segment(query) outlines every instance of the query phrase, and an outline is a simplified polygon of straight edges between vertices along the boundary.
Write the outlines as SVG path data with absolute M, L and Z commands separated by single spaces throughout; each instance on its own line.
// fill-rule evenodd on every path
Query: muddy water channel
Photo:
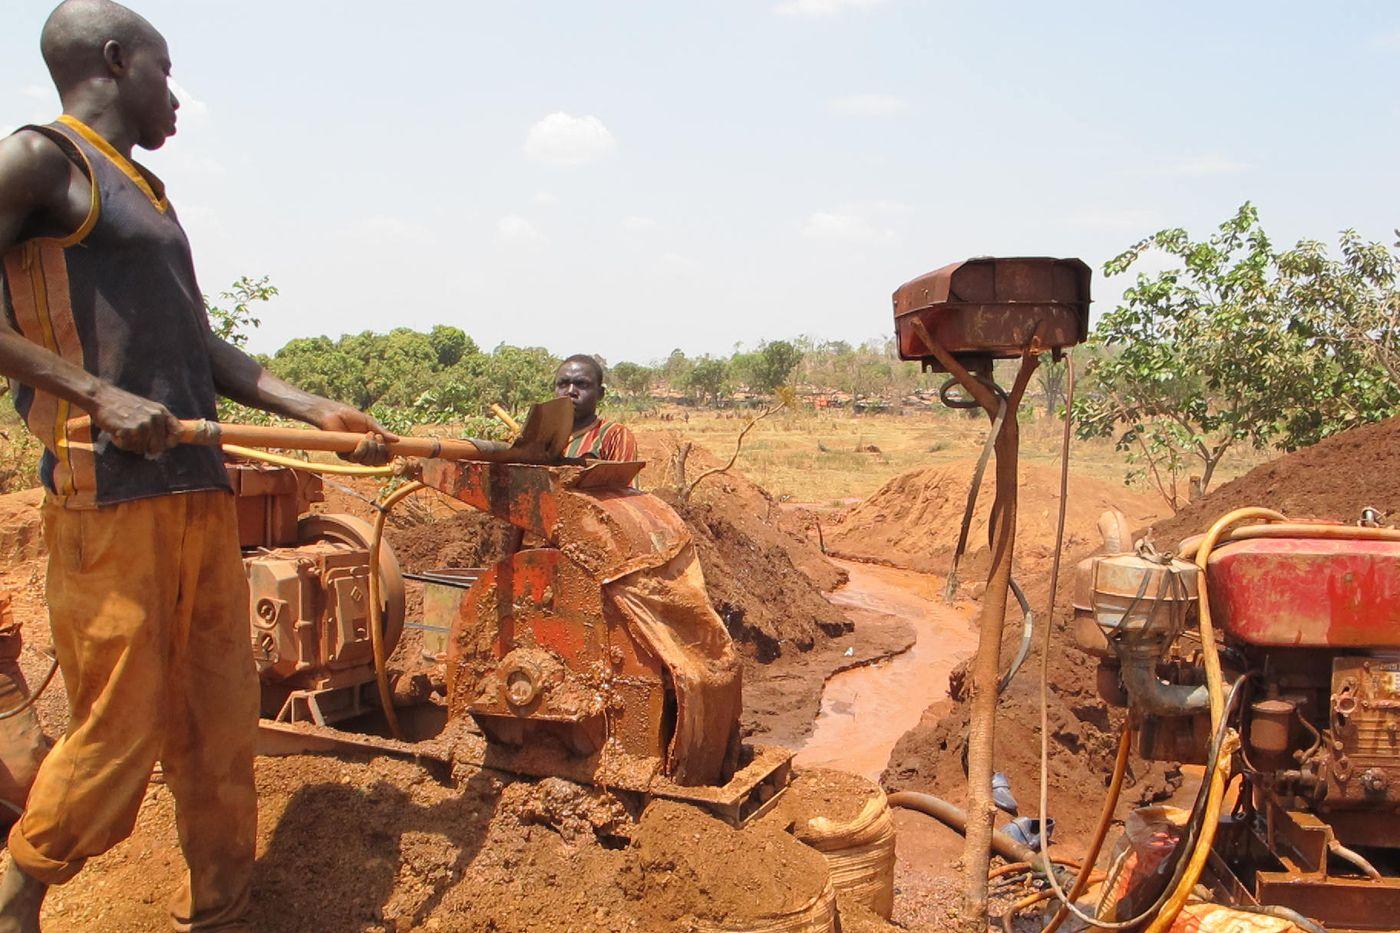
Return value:
M 955 666 L 975 652 L 976 634 L 969 618 L 941 601 L 942 580 L 930 575 L 856 562 L 836 561 L 849 572 L 849 582 L 832 596 L 833 602 L 847 610 L 857 626 L 913 625 L 917 638 L 910 650 L 879 662 L 838 673 L 827 682 L 813 733 L 795 758 L 799 765 L 836 767 L 878 780 L 898 739 L 917 723 L 927 707 L 947 697 L 948 675 Z

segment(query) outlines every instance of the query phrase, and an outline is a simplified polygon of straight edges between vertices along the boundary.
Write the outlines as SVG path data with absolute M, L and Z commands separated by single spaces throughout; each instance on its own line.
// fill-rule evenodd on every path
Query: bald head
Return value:
M 126 55 L 155 45 L 164 50 L 164 39 L 148 21 L 133 11 L 111 0 L 64 0 L 48 17 L 41 34 L 41 53 L 60 94 L 77 84 L 89 79 L 107 77 L 111 74 L 112 54 L 109 43 L 115 43 Z

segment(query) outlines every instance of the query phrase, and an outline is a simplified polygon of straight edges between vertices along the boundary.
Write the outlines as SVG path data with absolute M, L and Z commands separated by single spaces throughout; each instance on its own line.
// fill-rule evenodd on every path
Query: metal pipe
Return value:
M 1120 650 L 1120 679 L 1129 696 L 1132 705 L 1151 715 L 1175 717 L 1191 715 L 1210 709 L 1210 693 L 1205 685 L 1194 686 L 1166 684 L 1157 677 L 1156 668 L 1158 653 L 1149 649 L 1133 648 Z

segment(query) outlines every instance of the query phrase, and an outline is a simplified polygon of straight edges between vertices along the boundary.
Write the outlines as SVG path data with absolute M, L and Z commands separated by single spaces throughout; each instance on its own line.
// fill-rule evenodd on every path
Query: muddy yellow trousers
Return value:
M 70 510 L 47 501 L 43 508 L 44 530 L 50 553 L 47 586 L 54 646 L 67 689 L 71 715 L 69 728 L 39 768 L 25 813 L 9 834 L 9 848 L 20 869 L 43 882 L 60 885 L 78 872 L 86 859 L 108 850 L 130 834 L 157 761 L 174 798 L 178 836 L 190 872 L 171 907 L 176 930 L 242 929 L 248 902 L 257 826 L 253 762 L 258 700 L 257 678 L 249 645 L 247 589 L 239 551 L 233 498 L 225 492 L 207 491 L 144 499 L 96 509 Z

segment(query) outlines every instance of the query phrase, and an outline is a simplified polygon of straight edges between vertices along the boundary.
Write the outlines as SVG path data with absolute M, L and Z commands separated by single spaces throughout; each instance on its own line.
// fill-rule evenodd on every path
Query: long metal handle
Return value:
M 343 453 L 353 452 L 365 437 L 362 433 L 327 431 L 225 423 L 199 419 L 181 419 L 178 437 L 182 443 L 212 446 L 231 444 L 252 447 L 324 451 Z M 387 444 L 389 451 L 396 456 L 426 457 L 453 460 L 502 460 L 504 451 L 487 451 L 466 440 L 423 437 L 402 437 Z M 67 425 L 69 436 L 80 435 L 91 431 L 91 418 L 85 416 L 69 420 Z

